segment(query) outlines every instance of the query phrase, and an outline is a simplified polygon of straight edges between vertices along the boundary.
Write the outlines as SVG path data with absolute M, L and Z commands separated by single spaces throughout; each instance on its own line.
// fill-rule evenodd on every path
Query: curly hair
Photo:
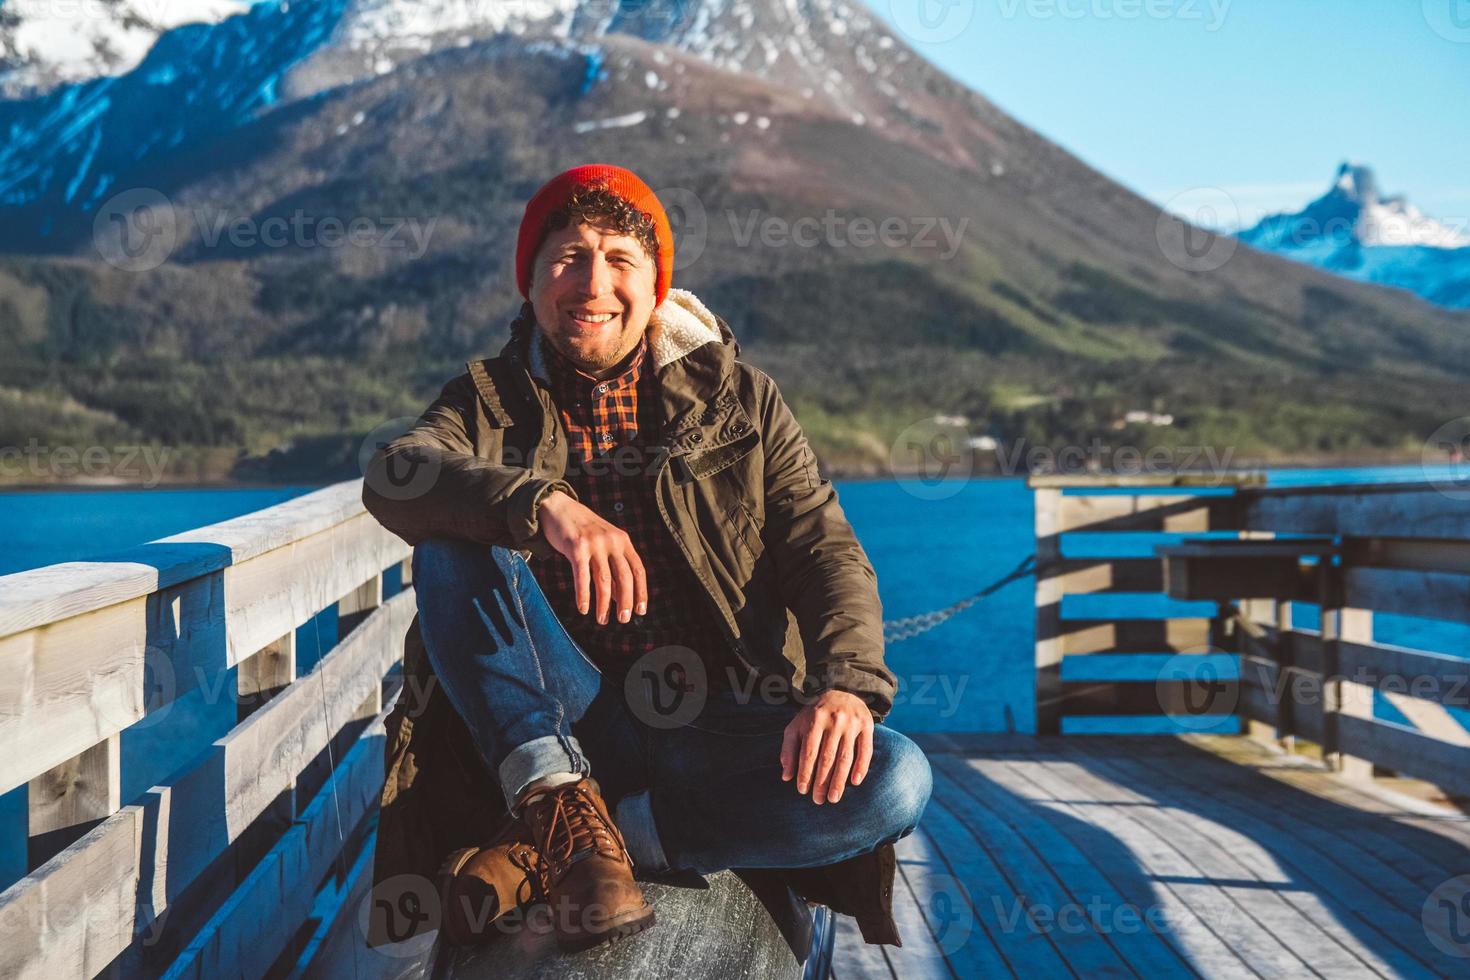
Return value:
M 657 256 L 659 248 L 653 216 L 635 207 L 632 203 L 599 186 L 576 188 L 566 203 L 548 214 L 541 229 L 542 240 L 552 231 L 581 223 L 636 238 L 651 259 Z

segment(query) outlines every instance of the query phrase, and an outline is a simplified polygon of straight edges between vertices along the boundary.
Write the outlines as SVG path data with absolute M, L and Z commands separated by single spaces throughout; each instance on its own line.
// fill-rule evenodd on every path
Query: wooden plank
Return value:
M 237 672 L 237 717 L 242 721 L 271 698 L 291 684 L 297 678 L 296 633 L 293 629 L 241 663 Z
M 1287 533 L 1341 535 L 1372 537 L 1389 532 L 1393 537 L 1470 540 L 1470 503 L 1447 496 L 1431 485 L 1422 483 L 1275 488 L 1249 488 L 1238 491 L 1243 528 Z
M 338 639 L 345 637 L 359 623 L 383 603 L 383 577 L 380 571 L 351 590 L 338 600 Z
M 1035 614 L 1033 666 L 1037 732 L 1043 734 L 1059 732 L 1060 718 L 1053 706 L 1059 693 L 1061 663 L 1064 651 L 1060 639 L 1060 620 L 1063 591 L 1061 579 L 1053 573 L 1060 558 L 1060 531 L 1058 525 L 1061 491 L 1054 489 L 1038 489 L 1034 496 L 1035 567 L 1034 602 Z
M 1102 653 L 1204 652 L 1211 642 L 1210 619 L 1191 617 L 1167 619 L 1062 619 L 1056 625 L 1063 655 Z
M 1235 714 L 1238 701 L 1237 683 L 1231 679 L 1214 681 L 1190 679 L 1174 680 L 1165 679 L 1154 681 L 1065 681 L 1061 686 L 1057 708 L 1065 716 L 1121 716 L 1166 715 L 1188 719 L 1202 717 L 1224 717 Z
M 1316 595 L 1315 567 L 1302 565 L 1293 557 L 1251 558 L 1243 557 L 1200 557 L 1168 555 L 1164 557 L 1165 591 L 1172 599 L 1221 601 L 1252 598 L 1305 599 Z
M 934 765 L 934 795 L 924 813 L 923 824 L 956 881 L 961 882 L 970 901 L 975 933 L 971 943 L 989 945 L 1006 965 L 998 974 L 1010 973 L 1022 977 L 1056 975 L 1047 971 L 1064 970 L 1064 964 L 1054 945 L 1041 930 L 1017 922 L 1011 914 L 1022 899 L 1013 881 L 1003 872 L 988 838 L 979 837 L 967 818 L 974 804 L 946 778 L 943 765 Z M 977 957 L 986 955 L 983 948 L 974 952 Z
M 169 882 L 187 883 L 278 797 L 319 753 L 370 693 L 380 687 L 383 674 L 401 654 L 401 643 L 416 609 L 414 593 L 403 593 L 391 600 L 321 661 L 315 669 L 216 743 L 211 753 L 200 765 L 170 785 L 149 791 L 167 798 L 166 810 L 174 815 L 169 828 Z
M 904 941 L 903 946 L 885 950 L 897 976 L 905 979 L 912 977 L 945 980 L 954 976 L 1010 976 L 1010 971 L 982 933 L 976 935 L 973 900 L 963 882 L 952 875 L 923 830 L 917 830 L 895 844 L 898 866 L 894 889 L 894 917 Z
M 1229 496 L 1203 496 L 1187 494 L 1162 495 L 1109 495 L 1087 496 L 1066 495 L 1060 496 L 1055 533 L 1129 531 L 1159 531 L 1175 533 L 1200 532 L 1228 527 L 1234 501 Z
M 1344 641 L 1338 644 L 1339 670 L 1357 683 L 1369 685 L 1390 694 L 1401 694 L 1462 708 L 1470 708 L 1470 661 L 1462 657 L 1381 643 Z
M 216 679 L 220 673 L 267 646 L 402 556 L 407 547 L 364 513 L 279 550 L 267 552 L 203 578 L 174 585 L 155 595 L 136 598 L 0 639 L 0 742 L 13 750 L 0 757 L 0 792 L 4 792 L 82 752 L 172 701 L 180 693 Z M 162 693 L 155 698 L 146 697 L 151 683 Z
M 1442 705 L 1397 693 L 1386 693 L 1387 700 L 1403 714 L 1416 730 L 1438 741 L 1462 747 L 1470 746 L 1470 732 L 1457 720 Z
M 1195 909 L 1181 897 L 1178 889 L 1166 883 L 1155 883 L 1154 865 L 1176 859 L 1153 835 L 1134 835 L 1133 841 L 1123 840 L 1093 818 L 1093 814 L 1077 801 L 1071 792 L 1056 793 L 1054 784 L 1041 773 L 1044 759 L 1014 760 L 991 764 L 974 759 L 969 765 L 1034 812 L 1034 818 L 1046 822 L 1090 856 L 1126 898 L 1144 910 L 1146 919 L 1162 919 L 1163 936 L 1203 975 L 1212 978 L 1254 978 L 1258 976 Z M 1068 739 L 1072 743 L 1092 740 Z
M 1373 637 L 1372 610 L 1348 606 L 1331 608 L 1324 605 L 1322 612 L 1322 635 L 1325 643 L 1324 734 L 1323 748 L 1342 778 L 1365 780 L 1372 778 L 1372 763 L 1344 748 L 1340 734 L 1343 721 L 1347 719 L 1373 719 L 1373 689 L 1342 676 L 1340 668 L 1340 642 L 1369 643 Z
M 369 949 L 364 945 L 358 913 L 371 894 L 376 833 L 369 836 L 334 897 L 338 902 L 330 917 L 324 918 L 291 975 L 291 980 L 334 980 L 349 974 L 353 980 L 427 980 L 432 965 L 426 959 L 406 961 L 381 948 Z
M 1381 612 L 1470 624 L 1470 574 L 1453 572 L 1371 567 L 1348 567 L 1343 569 L 1344 589 L 1343 605 Z
M 1279 793 L 1264 793 L 1258 788 L 1239 805 L 1232 794 L 1220 794 L 1211 789 L 1221 765 L 1190 769 L 1190 776 L 1203 775 L 1203 780 L 1175 778 L 1180 769 L 1179 753 L 1120 753 L 1089 743 L 1081 747 L 1093 766 L 1119 783 L 1147 786 L 1150 797 L 1165 805 L 1209 811 L 1217 816 L 1218 822 L 1245 836 L 1254 846 L 1235 847 L 1232 852 L 1255 867 L 1259 876 L 1269 877 L 1277 869 L 1290 875 L 1295 888 L 1282 889 L 1282 893 L 1357 956 L 1387 976 L 1429 977 L 1428 961 L 1416 958 L 1399 944 L 1407 936 L 1411 938 L 1420 926 L 1417 918 L 1397 909 L 1306 841 L 1324 842 L 1327 836 L 1304 833 L 1300 826 L 1286 832 L 1260 818 L 1262 811 L 1275 809 L 1280 795 L 1293 792 L 1283 787 Z M 1232 740 L 1226 737 L 1211 737 L 1216 743 Z
M 1382 537 L 1376 536 L 1371 538 L 1349 537 L 1343 538 L 1342 563 L 1347 566 L 1373 566 L 1463 573 L 1470 565 L 1470 540 L 1450 540 Z
M 956 784 L 975 801 L 1022 835 L 1067 889 L 1078 909 L 1086 910 L 1089 927 L 1100 930 L 1134 972 L 1143 977 L 1194 976 L 1181 952 L 1169 944 L 1167 931 L 1159 929 L 1143 914 L 1152 899 L 1135 888 L 1128 899 L 1092 862 L 1088 855 L 1069 841 L 1019 799 L 993 782 L 976 778 L 974 769 L 956 768 L 953 762 L 945 761 Z M 963 976 L 987 976 L 986 972 L 959 973 Z M 995 895 L 985 895 L 984 900 L 995 902 Z M 988 770 L 992 763 L 981 763 Z
M 363 514 L 360 479 L 335 484 L 268 508 L 219 523 L 181 533 L 111 555 L 104 561 L 62 563 L 0 577 L 0 638 L 142 597 L 223 569 L 316 534 Z
M 1071 558 L 1055 560 L 1044 573 L 1055 580 L 1060 593 L 1065 595 L 1160 592 L 1163 588 L 1163 570 L 1161 560 L 1152 558 L 1119 559 L 1115 558 Z
M 114 735 L 74 758 L 30 781 L 28 787 L 30 855 L 29 866 L 35 867 L 57 853 L 92 826 L 120 809 L 120 737 Z
M 197 978 L 203 980 L 226 975 L 264 976 L 310 913 L 317 888 L 331 869 L 344 843 L 339 833 L 349 833 L 376 804 L 384 779 L 383 764 L 384 712 L 361 734 L 327 783 L 301 815 L 192 940 L 163 976 L 167 978 Z
M 1368 717 L 1344 716 L 1339 719 L 1339 742 L 1345 753 L 1434 784 L 1451 793 L 1470 796 L 1470 747 L 1448 743 L 1393 723 Z
M 395 597 L 309 674 L 217 742 L 197 766 L 170 784 L 152 788 L 141 805 L 124 808 L 11 889 L 0 900 L 0 921 L 28 923 L 0 945 L 0 976 L 95 975 L 163 914 L 193 879 L 229 846 L 310 761 L 401 652 L 401 642 L 416 608 L 412 591 Z
M 1119 790 L 1089 773 L 1084 764 L 1046 761 L 1027 770 L 1026 776 L 1062 800 L 1072 802 L 1084 819 L 1108 831 L 1140 860 L 1160 884 L 1177 894 L 1234 952 L 1263 975 L 1292 976 L 1309 969 L 1306 960 L 1278 939 L 1222 885 L 1212 880 L 1175 841 L 1175 834 L 1162 834 L 1136 819 L 1136 806 L 1120 806 Z
M 969 789 L 978 777 L 955 775 L 967 766 L 955 757 L 943 757 L 938 766 L 943 776 L 934 785 L 942 803 L 968 827 L 976 842 L 983 846 L 1006 878 L 1014 898 L 1010 905 L 996 911 L 1002 928 L 1011 934 L 1035 932 L 1049 940 L 1056 953 L 1080 976 L 1132 976 L 1131 971 L 1106 936 L 1090 928 L 1072 928 L 1067 925 L 1073 916 L 1084 911 L 1022 834 L 984 807 Z M 1017 965 L 1018 973 L 1031 975 L 1031 968 Z M 1039 975 L 1058 975 L 1050 972 Z
M 1210 487 L 1263 485 L 1266 481 L 1266 473 L 1258 471 L 1244 471 L 1232 473 L 1190 473 L 1186 472 L 1166 473 L 1110 474 L 1034 474 L 1027 477 L 1028 488 L 1098 488 L 1133 487 Z
M 1367 978 L 1378 974 L 1336 939 L 1336 929 L 1323 929 L 1301 908 L 1288 899 L 1296 897 L 1290 879 L 1270 860 L 1247 861 L 1248 856 L 1262 857 L 1258 844 L 1229 825 L 1228 819 L 1209 806 L 1169 807 L 1159 803 L 1157 788 L 1151 785 L 1136 787 L 1111 779 L 1112 774 L 1095 760 L 1078 760 L 1075 764 L 1097 799 L 1123 804 L 1128 818 L 1149 829 L 1186 855 L 1198 870 L 1199 879 L 1215 883 L 1232 902 L 1248 928 L 1253 921 L 1324 976 Z
M 136 918 L 141 932 L 154 919 L 141 904 L 147 897 L 139 888 L 138 870 L 148 817 L 143 806 L 126 806 L 0 895 L 0 974 L 10 980 L 53 980 L 58 977 L 98 976 L 133 939 Z
M 1242 683 L 1240 689 L 1239 710 L 1248 717 L 1272 725 L 1280 737 L 1297 736 L 1321 744 L 1323 737 L 1323 723 L 1322 704 L 1320 699 L 1311 698 L 1293 704 L 1290 713 L 1281 712 L 1282 702 L 1272 690 Z
M 1377 894 L 1380 908 L 1394 907 L 1417 920 L 1427 891 L 1421 880 L 1425 869 L 1410 866 L 1428 865 L 1431 876 L 1439 872 L 1432 865 L 1444 852 L 1422 857 L 1388 842 L 1380 831 L 1384 824 L 1375 820 L 1363 820 L 1331 790 L 1337 786 L 1346 791 L 1352 785 L 1317 763 L 1294 764 L 1287 761 L 1266 773 L 1243 766 L 1212 765 L 1207 754 L 1195 752 L 1144 758 L 1164 777 L 1187 782 L 1203 793 L 1217 795 L 1223 803 L 1228 798 L 1277 827 L 1282 833 L 1296 836 Z M 1451 866 L 1464 859 L 1463 850 L 1455 849 Z M 1277 781 L 1290 788 L 1280 790 Z
M 865 943 L 855 919 L 849 916 L 837 916 L 831 980 L 898 980 L 882 951 L 884 947 Z
M 1276 780 L 1340 805 L 1333 826 L 1339 834 L 1355 835 L 1364 831 L 1401 839 L 1404 845 L 1427 861 L 1455 867 L 1470 850 L 1470 817 L 1456 810 L 1392 792 L 1375 783 L 1355 783 L 1322 778 L 1323 771 L 1316 761 L 1272 750 L 1267 761 L 1230 740 L 1209 736 L 1190 736 L 1190 743 L 1200 742 L 1206 750 L 1226 761 L 1239 762 L 1238 768 L 1258 768 Z

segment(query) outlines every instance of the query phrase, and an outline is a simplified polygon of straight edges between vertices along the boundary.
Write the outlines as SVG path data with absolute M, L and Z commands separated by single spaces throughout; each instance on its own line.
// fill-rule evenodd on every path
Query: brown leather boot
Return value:
M 459 946 L 480 944 L 494 937 L 498 931 L 493 925 L 497 920 L 518 907 L 545 900 L 544 880 L 546 868 L 525 824 L 516 818 L 487 846 L 458 849 L 446 859 L 439 872 L 442 919 L 441 934 L 449 944 Z
M 633 866 L 622 836 L 609 816 L 597 782 L 589 776 L 576 782 L 545 789 L 517 807 L 546 863 L 546 899 L 552 913 L 558 946 L 567 951 L 578 950 L 631 935 L 654 925 L 654 911 L 633 879 Z

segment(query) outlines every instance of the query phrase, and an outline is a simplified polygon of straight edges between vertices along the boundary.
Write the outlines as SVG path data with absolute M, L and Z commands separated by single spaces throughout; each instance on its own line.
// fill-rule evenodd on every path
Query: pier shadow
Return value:
M 1432 816 L 1399 821 L 1349 804 L 1351 792 L 1329 799 L 1174 737 L 919 736 L 935 767 L 935 794 L 920 826 L 928 852 L 912 846 L 901 864 L 928 932 L 892 961 L 900 976 L 905 957 L 940 961 L 958 976 L 984 973 L 1182 976 L 1303 968 L 1331 975 L 1347 966 L 1392 975 L 1451 975 L 1470 952 L 1470 921 L 1456 918 L 1466 890 L 1452 880 L 1470 871 L 1470 835 L 1462 822 L 1454 832 L 1436 832 Z M 967 906 L 963 941 L 955 940 L 955 901 Z M 1345 790 L 1333 780 L 1322 792 Z

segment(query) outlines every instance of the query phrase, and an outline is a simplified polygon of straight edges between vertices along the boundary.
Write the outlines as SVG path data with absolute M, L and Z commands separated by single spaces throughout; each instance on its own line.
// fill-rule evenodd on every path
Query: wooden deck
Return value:
M 1470 972 L 1470 901 L 1455 876 L 1470 873 L 1470 818 L 1375 786 L 1350 784 L 1311 760 L 1278 753 L 1244 737 L 920 736 L 935 771 L 935 793 L 919 829 L 899 846 L 901 878 L 894 904 L 907 945 L 881 948 L 863 944 L 851 921 L 840 917 L 832 975 L 841 980 L 856 978 L 1085 977 L 1460 977 Z

